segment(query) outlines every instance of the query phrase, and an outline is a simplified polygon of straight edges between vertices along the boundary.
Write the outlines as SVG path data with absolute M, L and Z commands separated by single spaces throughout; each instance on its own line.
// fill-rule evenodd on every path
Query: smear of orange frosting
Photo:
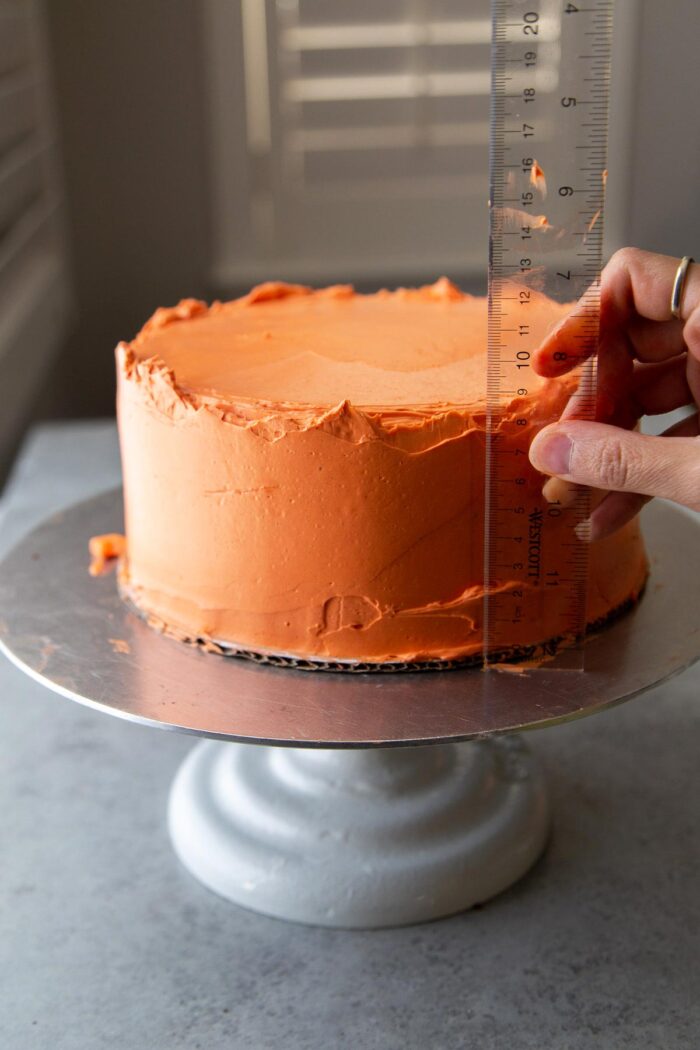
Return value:
M 536 160 L 533 160 L 530 172 L 530 184 L 538 190 L 543 198 L 545 198 L 547 194 L 547 186 L 545 174 L 542 168 Z
M 131 650 L 130 646 L 127 640 L 118 638 L 109 638 L 108 641 L 111 646 L 113 651 L 115 654 L 126 655 L 130 654 Z
M 126 539 L 124 535 L 115 533 L 110 533 L 91 537 L 88 546 L 91 560 L 89 567 L 90 576 L 100 576 L 113 567 L 115 560 L 123 556 L 126 549 Z

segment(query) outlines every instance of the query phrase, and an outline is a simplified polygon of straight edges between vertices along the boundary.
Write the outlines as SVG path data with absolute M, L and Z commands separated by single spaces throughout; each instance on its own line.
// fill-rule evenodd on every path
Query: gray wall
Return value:
M 199 4 L 194 0 L 49 0 L 50 29 L 78 305 L 77 324 L 43 401 L 57 413 L 99 415 L 113 412 L 113 349 L 119 339 L 131 337 L 157 306 L 190 295 L 205 295 L 208 254 L 205 157 Z
M 673 255 L 693 254 L 700 260 L 700 118 L 697 113 L 700 96 L 700 6 L 697 0 L 643 0 L 638 63 L 638 98 L 634 122 L 634 137 L 629 224 L 629 240 L 633 245 Z

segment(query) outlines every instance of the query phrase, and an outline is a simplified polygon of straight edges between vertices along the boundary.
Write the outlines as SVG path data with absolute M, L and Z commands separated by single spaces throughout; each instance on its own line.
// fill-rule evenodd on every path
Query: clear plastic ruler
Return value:
M 519 647 L 525 657 L 532 642 L 532 624 L 548 623 L 554 657 L 546 667 L 582 670 L 590 547 L 579 538 L 590 512 L 590 492 L 578 489 L 557 503 L 542 504 L 540 479 L 534 480 L 524 468 L 533 434 L 557 416 L 534 415 L 529 397 L 541 382 L 532 370 L 531 357 L 541 341 L 543 317 L 550 310 L 552 325 L 563 315 L 563 305 L 587 296 L 585 326 L 578 338 L 597 346 L 599 319 L 598 284 L 601 269 L 613 7 L 613 0 L 493 0 L 490 184 L 489 330 L 488 343 L 485 566 L 486 590 L 484 617 L 486 664 L 498 662 L 499 654 Z M 576 414 L 581 418 L 594 418 L 596 394 L 594 370 L 580 368 Z

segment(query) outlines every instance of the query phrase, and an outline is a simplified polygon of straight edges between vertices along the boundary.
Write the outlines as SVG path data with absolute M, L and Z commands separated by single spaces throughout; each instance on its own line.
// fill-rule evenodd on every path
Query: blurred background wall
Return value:
M 130 338 L 159 303 L 208 294 L 208 233 L 206 151 L 200 5 L 194 0 L 51 0 L 47 3 L 50 50 L 55 86 L 60 150 L 62 154 L 76 309 L 73 328 L 59 362 L 60 393 L 56 409 L 77 414 L 99 415 L 113 412 L 112 350 L 119 339 Z
M 27 426 L 36 419 L 110 414 L 113 410 L 113 345 L 131 337 L 156 307 L 189 296 L 208 298 L 236 294 L 258 279 L 353 280 L 362 287 L 431 279 L 444 271 L 469 288 L 485 289 L 488 77 L 489 0 L 121 0 L 0 0 L 0 400 L 0 478 L 6 470 Z M 700 124 L 696 116 L 700 87 L 700 18 L 696 0 L 618 0 L 608 250 L 625 242 L 675 255 L 700 253 Z M 41 98 L 26 108 L 27 83 L 36 78 Z M 43 276 L 26 295 L 41 260 Z M 14 265 L 3 286 L 3 258 Z M 24 117 L 17 117 L 18 96 L 25 97 Z

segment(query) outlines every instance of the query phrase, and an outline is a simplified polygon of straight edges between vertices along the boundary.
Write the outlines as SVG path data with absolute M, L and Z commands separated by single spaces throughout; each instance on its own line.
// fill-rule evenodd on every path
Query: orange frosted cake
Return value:
M 316 290 L 271 282 L 240 299 L 210 306 L 192 299 L 156 313 L 134 340 L 117 347 L 119 429 L 123 464 L 127 544 L 120 568 L 121 591 L 156 626 L 180 638 L 217 648 L 321 662 L 346 661 L 380 665 L 482 659 L 485 411 L 486 300 L 465 295 L 444 278 L 429 287 L 359 296 L 348 285 Z M 589 621 L 598 622 L 640 595 L 647 572 L 643 545 L 636 522 L 592 547 Z M 526 417 L 531 433 L 562 410 L 573 381 L 533 379 L 533 393 L 512 403 L 513 419 Z M 540 618 L 522 628 L 513 646 L 535 646 L 557 635 L 560 610 L 551 596 Z M 544 508 L 541 476 L 526 464 L 524 497 L 529 509 Z M 557 308 L 543 298 L 532 307 L 531 322 L 544 335 Z

